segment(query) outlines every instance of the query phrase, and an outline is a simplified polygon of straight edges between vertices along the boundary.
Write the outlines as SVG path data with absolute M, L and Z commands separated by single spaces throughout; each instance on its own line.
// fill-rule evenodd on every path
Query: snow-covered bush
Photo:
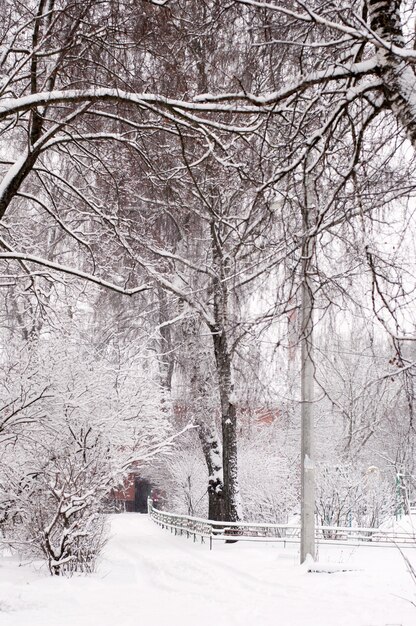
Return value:
M 37 347 L 31 387 L 44 389 L 47 379 L 47 392 L 20 411 L 19 418 L 7 432 L 7 438 L 0 447 L 0 523 L 7 542 L 34 558 L 45 557 L 51 573 L 60 575 L 80 571 L 91 571 L 105 539 L 105 517 L 101 514 L 102 504 L 112 487 L 119 485 L 135 463 L 164 450 L 172 433 L 167 414 L 160 408 L 159 384 L 140 369 L 140 361 L 117 367 L 90 346 L 73 341 L 56 343 L 47 337 Z
M 382 476 L 375 466 L 366 467 L 349 464 L 341 464 L 332 466 L 319 466 L 317 476 L 316 509 L 320 524 L 331 526 L 347 526 L 356 525 L 364 527 L 377 527 L 389 516 L 394 515 L 394 484 L 389 482 L 388 478 Z
M 175 450 L 173 454 L 166 458 L 153 469 L 152 477 L 166 492 L 167 499 L 166 506 L 171 510 L 179 514 L 201 517 L 207 517 L 208 511 L 208 497 L 207 492 L 208 474 L 205 462 L 195 433 L 189 433 Z
M 250 521 L 272 523 L 286 523 L 293 512 L 299 507 L 299 470 L 297 460 L 297 449 L 284 443 L 288 433 L 284 429 L 276 425 L 260 425 L 253 429 L 249 437 L 242 440 L 240 446 L 239 459 L 240 481 L 245 520 Z
M 73 450 L 68 449 L 63 452 L 52 455 L 37 471 L 33 472 L 23 480 L 17 497 L 21 519 L 20 537 L 24 539 L 32 556 L 37 557 L 44 556 L 47 560 L 50 572 L 57 575 L 75 571 L 92 571 L 97 557 L 105 540 L 104 528 L 105 524 L 104 518 L 100 513 L 100 503 L 107 490 L 108 471 L 101 455 L 97 454 L 94 459 L 86 463 L 73 454 Z

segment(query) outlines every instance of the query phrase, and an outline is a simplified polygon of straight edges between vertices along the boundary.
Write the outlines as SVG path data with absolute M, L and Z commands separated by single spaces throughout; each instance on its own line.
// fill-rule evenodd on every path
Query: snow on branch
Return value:
M 173 99 L 158 95 L 145 93 L 138 94 L 118 89 L 102 88 L 93 88 L 82 90 L 57 90 L 38 93 L 16 98 L 6 98 L 0 101 L 0 121 L 12 115 L 30 110 L 34 107 L 56 104 L 72 103 L 123 102 L 134 104 L 143 109 L 152 110 L 156 113 L 166 116 L 173 113 L 174 121 L 182 125 L 187 122 L 210 124 L 217 128 L 233 132 L 252 132 L 257 128 L 257 124 L 244 127 L 238 127 L 228 124 L 200 119 L 191 115 L 192 112 L 207 112 L 244 113 L 249 114 L 258 113 L 258 109 L 253 107 L 237 107 L 230 105 L 217 106 L 213 109 L 212 105 Z
M 197 102 L 215 103 L 226 101 L 244 100 L 262 107 L 278 103 L 315 85 L 325 82 L 370 75 L 375 73 L 377 69 L 377 60 L 375 56 L 370 59 L 357 63 L 352 63 L 349 65 L 332 65 L 320 71 L 312 72 L 306 76 L 302 76 L 288 86 L 278 91 L 261 96 L 243 92 L 235 93 L 228 93 L 215 95 L 209 94 L 202 94 L 194 99 Z
M 72 267 L 49 261 L 40 257 L 34 255 L 14 252 L 6 252 L 4 253 L 0 253 L 0 259 L 22 261 L 34 263 L 55 271 L 74 276 L 88 281 L 115 292 L 125 295 L 131 296 L 144 291 L 151 289 L 153 285 L 145 284 L 129 289 L 120 286 L 83 271 L 76 269 Z

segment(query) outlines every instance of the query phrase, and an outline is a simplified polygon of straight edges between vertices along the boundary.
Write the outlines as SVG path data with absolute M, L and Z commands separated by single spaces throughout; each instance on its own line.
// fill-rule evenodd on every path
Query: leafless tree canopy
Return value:
M 76 524 L 96 528 L 102 501 L 132 468 L 152 476 L 177 505 L 195 512 L 207 494 L 210 517 L 239 521 L 245 512 L 275 520 L 277 508 L 289 516 L 299 504 L 297 451 L 301 413 L 303 426 L 314 421 L 304 406 L 314 408 L 316 431 L 315 460 L 318 483 L 316 509 L 325 523 L 355 515 L 358 520 L 376 524 L 395 507 L 408 507 L 414 485 L 415 265 L 414 226 L 416 122 L 415 7 L 412 1 L 181 0 L 4 0 L 0 39 L 0 297 L 1 303 L 0 522 L 13 535 L 21 525 L 31 537 L 42 528 L 51 572 L 60 573 L 86 549 Z M 145 469 L 145 460 L 170 449 L 175 441 L 177 457 Z M 342 485 L 343 505 L 334 503 L 334 485 Z M 384 508 L 380 492 L 393 494 Z M 394 499 L 394 480 L 399 480 L 399 495 Z

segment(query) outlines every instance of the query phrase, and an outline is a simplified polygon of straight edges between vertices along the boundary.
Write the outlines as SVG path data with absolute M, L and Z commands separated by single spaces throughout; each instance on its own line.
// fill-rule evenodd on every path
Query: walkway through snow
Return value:
M 32 566 L 18 567 L 15 561 L 0 558 L 0 626 L 122 626 L 148 626 L 152 621 L 157 626 L 380 626 L 390 625 L 411 626 L 416 625 L 416 608 L 410 601 L 416 602 L 416 590 L 397 550 L 389 548 L 328 548 L 325 560 L 356 566 L 358 571 L 332 574 L 309 574 L 298 565 L 297 546 L 285 548 L 278 544 L 215 544 L 214 550 L 181 537 L 175 537 L 157 527 L 145 516 L 137 514 L 112 515 L 112 535 L 96 576 L 54 579 L 33 570 Z M 416 566 L 416 549 L 407 550 Z

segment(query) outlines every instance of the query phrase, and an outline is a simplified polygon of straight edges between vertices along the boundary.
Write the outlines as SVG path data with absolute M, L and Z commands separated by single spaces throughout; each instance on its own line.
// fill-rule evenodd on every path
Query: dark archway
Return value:
M 152 486 L 148 480 L 136 476 L 135 481 L 135 490 L 134 511 L 140 513 L 147 513 L 147 502 L 148 498 L 151 494 Z

